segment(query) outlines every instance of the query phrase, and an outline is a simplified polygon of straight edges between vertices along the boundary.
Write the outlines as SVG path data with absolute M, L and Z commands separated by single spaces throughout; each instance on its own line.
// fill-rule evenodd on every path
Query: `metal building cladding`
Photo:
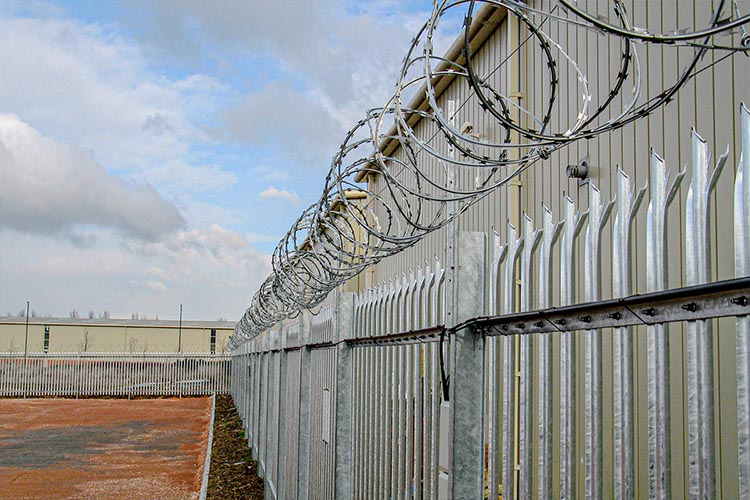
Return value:
M 326 199 L 302 217 L 291 233 L 313 227 L 306 237 L 275 255 L 279 263 L 300 262 L 307 268 L 279 266 L 235 331 L 231 389 L 266 481 L 268 498 L 453 499 L 750 498 L 750 113 L 741 103 L 750 103 L 750 59 L 745 56 L 749 2 L 688 2 L 683 0 L 610 2 L 467 2 L 469 24 L 418 91 L 390 102 L 405 119 L 377 133 L 376 149 L 352 178 L 332 175 L 325 188 L 339 197 Z M 595 112 L 601 122 L 614 123 L 636 93 L 643 102 L 665 102 L 603 132 L 586 134 L 562 147 L 534 148 L 533 137 L 557 129 L 561 143 Z M 657 43 L 658 32 L 678 38 L 731 26 L 720 43 L 706 34 L 693 44 Z M 496 164 L 469 167 L 467 157 L 488 155 L 503 143 L 526 144 L 526 149 L 510 147 Z M 613 92 L 609 83 L 626 79 L 636 82 Z M 484 192 L 493 174 L 508 180 Z M 493 98 L 502 111 L 505 123 L 489 110 Z M 428 29 L 414 39 L 429 48 Z M 465 72 L 467 55 L 471 55 L 474 81 Z M 430 27 L 449 4 L 438 3 Z M 533 159 L 525 168 L 515 169 L 524 154 Z M 357 272 L 334 268 L 347 261 Z M 322 258 L 340 252 L 333 265 Z M 381 125 L 380 114 L 366 122 Z

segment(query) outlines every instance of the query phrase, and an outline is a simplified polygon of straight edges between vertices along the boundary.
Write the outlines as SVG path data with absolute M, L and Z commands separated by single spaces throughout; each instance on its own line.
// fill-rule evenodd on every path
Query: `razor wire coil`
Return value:
M 229 342 L 234 348 L 283 320 L 320 305 L 329 292 L 372 265 L 417 243 L 426 235 L 446 225 L 482 197 L 569 144 L 616 130 L 645 117 L 673 100 L 682 87 L 704 69 L 725 59 L 707 63 L 704 56 L 712 50 L 750 55 L 749 14 L 741 15 L 736 1 L 720 0 L 705 27 L 661 33 L 633 25 L 622 0 L 611 1 L 611 19 L 577 6 L 575 0 L 558 0 L 548 12 L 515 0 L 435 0 L 431 14 L 410 43 L 393 94 L 382 108 L 372 109 L 348 131 L 332 159 L 319 200 L 305 209 L 276 247 L 272 256 L 272 273 L 259 287 Z M 471 41 L 476 28 L 501 11 L 525 30 L 524 40 L 492 68 L 483 71 Z M 534 78 L 544 79 L 545 101 L 539 110 L 524 107 L 508 88 L 501 71 L 523 46 L 536 51 L 545 73 Z M 563 39 L 552 36 L 555 31 L 580 36 L 606 36 L 620 44 L 615 75 L 595 74 L 596 82 L 592 82 Z M 644 96 L 639 46 L 657 45 L 670 50 L 689 51 L 688 60 L 675 80 L 650 97 Z M 443 18 L 463 8 L 463 45 L 453 58 L 434 55 L 434 41 Z M 439 81 L 446 77 L 456 80 L 469 91 L 459 107 L 442 108 Z M 456 120 L 469 105 L 481 110 L 487 131 L 474 129 L 478 124 Z M 576 112 L 566 120 L 560 118 L 563 95 L 577 95 Z M 434 125 L 435 132 L 427 138 L 415 123 Z M 426 104 L 415 108 L 403 103 L 422 95 Z M 399 155 L 385 152 L 388 143 L 394 143 Z

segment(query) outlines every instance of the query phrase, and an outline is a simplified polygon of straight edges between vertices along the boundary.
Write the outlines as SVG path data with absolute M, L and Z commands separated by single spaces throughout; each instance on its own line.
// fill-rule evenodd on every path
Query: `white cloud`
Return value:
M 268 182 L 284 182 L 289 181 L 292 177 L 289 173 L 278 168 L 271 167 L 266 165 L 260 165 L 252 168 L 253 172 L 260 175 L 262 180 Z
M 95 160 L 92 154 L 45 137 L 14 115 L 0 115 L 0 225 L 22 231 L 47 235 L 66 234 L 79 245 L 92 244 L 96 236 L 74 231 L 81 226 L 91 226 L 115 229 L 126 235 L 151 240 L 184 227 L 185 221 L 176 206 L 166 200 L 149 185 L 125 180 L 110 174 Z
M 137 43 L 123 36 L 112 26 L 84 24 L 75 20 L 53 17 L 0 17 L 0 58 L 3 62 L 3 76 L 0 80 L 0 112 L 12 112 L 45 134 L 96 152 L 97 159 L 109 169 L 128 171 L 133 176 L 158 186 L 162 192 L 201 189 L 216 189 L 235 183 L 235 178 L 216 165 L 205 164 L 192 156 L 193 147 L 212 140 L 201 124 L 222 105 L 229 90 L 214 78 L 196 73 L 172 80 L 155 71 Z
M 369 108 L 380 106 L 390 94 L 407 44 L 426 17 L 393 0 L 377 0 L 353 6 L 340 0 L 301 1 L 222 0 L 221 6 L 202 0 L 138 1 L 119 3 L 114 25 L 76 20 L 76 3 L 57 10 L 42 3 L 13 1 L 0 5 L 0 112 L 17 114 L 13 127 L 29 140 L 9 147 L 2 141 L 0 180 L 0 312 L 17 310 L 28 297 L 41 310 L 62 314 L 72 307 L 175 317 L 178 303 L 185 303 L 187 318 L 239 317 L 262 280 L 270 273 L 269 256 L 259 253 L 252 245 L 277 241 L 278 222 L 304 198 L 314 197 L 344 132 Z M 263 222 L 249 221 L 245 209 L 259 182 L 268 187 L 260 198 L 282 200 Z M 256 233 L 242 234 L 226 229 L 231 224 Z M 235 183 L 248 177 L 244 192 Z M 96 18 L 95 8 L 85 19 Z M 128 34 L 128 21 L 136 28 Z
M 293 204 L 297 204 L 302 203 L 300 199 L 295 193 L 285 190 L 281 190 L 271 186 L 266 189 L 259 194 L 260 198 L 265 200 L 272 199 L 278 199 L 287 201 Z
M 254 244 L 257 243 L 278 243 L 281 237 L 280 235 L 276 234 L 270 235 L 272 234 L 254 233 L 250 233 L 245 235 L 249 242 Z
M 164 283 L 156 281 L 150 280 L 145 282 L 145 285 L 152 290 L 156 292 L 164 292 L 167 288 L 167 287 Z
M 303 167 L 320 164 L 323 172 L 347 130 L 363 117 L 366 109 L 382 106 L 393 91 L 403 57 L 411 39 L 428 16 L 431 5 L 426 1 L 420 12 L 409 12 L 399 3 L 377 2 L 376 6 L 366 2 L 356 5 L 338 0 L 304 2 L 285 0 L 270 2 L 259 0 L 224 0 L 219 8 L 210 2 L 199 0 L 161 0 L 157 2 L 137 2 L 137 7 L 151 21 L 143 36 L 152 49 L 171 59 L 199 64 L 203 61 L 222 61 L 221 67 L 235 68 L 237 59 L 256 68 L 252 78 L 257 84 L 223 114 L 224 124 L 233 138 L 252 144 L 280 144 L 280 154 L 292 153 L 295 161 L 303 160 Z
M 235 174 L 225 170 L 217 165 L 207 165 L 196 167 L 178 159 L 166 160 L 162 165 L 151 168 L 146 175 L 141 174 L 137 176 L 147 179 L 149 183 L 164 187 L 172 193 L 185 192 L 200 193 L 208 191 L 221 191 L 238 182 Z
M 291 152 L 296 161 L 325 164 L 341 139 L 342 126 L 329 113 L 319 100 L 294 90 L 284 83 L 273 82 L 264 88 L 245 96 L 241 103 L 223 114 L 227 130 L 237 138 L 251 144 L 275 144 L 288 153 Z
M 253 293 L 270 271 L 270 256 L 258 252 L 242 234 L 215 225 L 199 229 L 178 231 L 162 242 L 129 240 L 124 244 L 113 232 L 101 231 L 96 246 L 79 247 L 64 241 L 57 241 L 41 236 L 0 229 L 0 312 L 15 311 L 28 299 L 37 310 L 63 316 L 73 307 L 83 310 L 110 311 L 122 317 L 137 313 L 168 319 L 176 317 L 178 304 L 185 304 L 186 319 L 214 319 L 218 317 L 239 318 L 246 308 Z

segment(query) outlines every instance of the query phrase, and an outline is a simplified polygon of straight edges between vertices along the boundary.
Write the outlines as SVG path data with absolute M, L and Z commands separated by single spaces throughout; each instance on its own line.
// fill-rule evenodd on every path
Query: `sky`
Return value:
M 65 317 L 75 308 L 83 318 L 91 311 L 127 318 L 135 314 L 174 320 L 182 303 L 186 320 L 238 319 L 269 272 L 271 251 L 303 209 L 318 199 L 331 158 L 346 133 L 367 109 L 383 105 L 392 92 L 409 42 L 430 14 L 432 1 L 345 0 L 92 0 L 66 1 L 0 0 L 0 315 L 17 313 L 29 302 L 36 313 Z M 461 26 L 457 18 L 436 44 L 446 48 Z

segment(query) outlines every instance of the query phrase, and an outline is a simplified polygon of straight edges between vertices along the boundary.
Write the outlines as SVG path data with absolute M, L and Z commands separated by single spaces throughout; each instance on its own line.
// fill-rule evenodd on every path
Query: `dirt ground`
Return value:
M 198 498 L 207 442 L 211 405 L 210 398 L 173 398 L 144 400 L 100 399 L 75 400 L 69 399 L 0 399 L 0 500 L 119 500 L 185 500 Z
M 257 477 L 257 463 L 251 459 L 251 452 L 245 439 L 241 421 L 230 395 L 217 396 L 213 443 L 207 496 L 207 500 L 264 500 L 264 485 L 263 480 Z

